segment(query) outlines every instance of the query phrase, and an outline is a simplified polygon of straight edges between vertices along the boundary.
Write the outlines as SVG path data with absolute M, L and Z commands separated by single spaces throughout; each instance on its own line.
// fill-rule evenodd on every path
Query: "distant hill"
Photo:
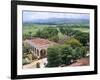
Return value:
M 26 23 L 31 23 L 34 24 L 32 23 L 37 24 L 89 24 L 89 20 L 87 19 L 80 19 L 66 18 L 51 18 L 47 19 L 39 19 L 28 22 L 23 22 Z

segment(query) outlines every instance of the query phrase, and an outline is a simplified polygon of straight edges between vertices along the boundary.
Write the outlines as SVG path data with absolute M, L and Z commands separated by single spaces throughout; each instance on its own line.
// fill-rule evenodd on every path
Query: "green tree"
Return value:
M 25 53 L 29 53 L 29 49 L 31 48 L 29 44 L 27 43 L 23 43 L 23 55 Z
M 74 37 L 78 40 L 85 46 L 86 46 L 89 41 L 89 33 L 80 32 L 76 34 L 75 35 Z
M 81 43 L 76 39 L 72 37 L 72 38 L 67 39 L 64 43 L 68 45 L 72 45 L 70 46 L 73 47 L 73 48 L 81 46 Z
M 85 47 L 81 47 L 81 52 L 82 56 L 80 57 L 86 57 L 87 52 L 87 48 Z
M 73 62 L 76 61 L 78 59 L 83 58 L 81 57 L 86 57 L 87 52 L 86 48 L 82 46 L 78 47 L 76 47 L 74 48 L 69 45 L 56 45 L 58 46 L 54 46 L 47 49 L 47 56 L 48 62 L 47 67 L 57 67 L 63 65 L 68 65 L 72 63 L 73 60 Z
M 65 29 L 63 27 L 59 27 L 60 32 L 63 34 L 65 34 Z
M 39 29 L 34 36 L 35 37 L 42 37 L 41 33 L 42 34 L 43 34 L 41 30 Z
M 58 35 L 55 35 L 49 38 L 50 41 L 58 42 L 59 38 Z
M 52 37 L 53 36 L 58 35 L 58 30 L 54 27 L 55 28 L 51 27 L 46 27 L 41 30 L 38 30 L 35 35 L 35 37 L 38 37 L 47 39 Z
M 77 31 L 70 28 L 62 27 L 59 28 L 59 29 L 62 34 L 69 36 L 73 36 L 76 32 Z
M 67 65 L 71 63 L 72 55 L 72 47 L 68 45 L 61 45 L 60 48 L 60 54 L 61 60 L 62 62 L 60 63 L 65 64 Z
M 58 67 L 61 63 L 61 57 L 60 57 L 58 48 L 55 46 L 56 47 L 51 47 L 47 49 L 47 58 L 48 62 L 47 67 Z
M 74 34 L 74 30 L 70 28 L 66 28 L 65 30 L 65 34 L 69 36 L 73 36 Z
M 30 37 L 30 35 L 28 34 L 23 34 L 23 40 L 29 39 Z
M 73 59 L 74 60 L 75 60 L 79 59 L 83 57 L 86 57 L 87 52 L 86 48 L 82 46 L 83 47 L 76 47 L 75 50 L 74 48 L 72 53 Z
M 69 65 L 70 64 L 73 57 L 72 54 L 72 47 L 68 45 L 59 45 L 52 47 L 48 48 L 47 53 L 48 63 L 47 67 L 55 67 L 63 65 Z

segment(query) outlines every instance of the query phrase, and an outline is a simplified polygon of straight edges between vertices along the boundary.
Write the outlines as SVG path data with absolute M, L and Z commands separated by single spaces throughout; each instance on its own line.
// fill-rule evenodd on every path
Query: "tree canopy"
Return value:
M 73 62 L 71 61 L 74 61 L 83 57 L 86 57 L 87 51 L 85 47 L 81 46 L 79 46 L 81 47 L 77 46 L 73 48 L 73 46 L 68 44 L 63 44 L 65 45 L 59 45 L 51 47 L 47 49 L 47 56 L 48 62 L 47 66 L 50 67 L 57 67 L 63 65 L 69 65 Z
M 78 40 L 85 46 L 86 46 L 89 41 L 89 33 L 86 33 L 80 32 L 76 34 L 75 35 L 74 37 Z
M 74 49 L 76 47 L 80 47 L 81 45 L 81 43 L 76 39 L 72 37 L 72 38 L 67 39 L 64 43 L 68 45 L 71 45 Z
M 35 35 L 35 37 L 38 37 L 48 39 L 52 41 L 57 42 L 59 39 L 58 34 L 58 30 L 54 27 L 46 27 L 41 30 L 38 30 Z
M 59 66 L 61 62 L 61 58 L 59 54 L 59 51 L 57 46 L 53 47 L 48 48 L 47 53 L 47 58 L 48 62 L 47 66 L 50 67 L 55 67 Z

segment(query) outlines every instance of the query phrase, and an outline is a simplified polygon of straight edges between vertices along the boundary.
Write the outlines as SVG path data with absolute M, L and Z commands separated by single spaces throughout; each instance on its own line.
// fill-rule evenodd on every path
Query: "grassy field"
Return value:
M 71 28 L 74 30 L 78 30 L 82 32 L 89 32 L 89 29 L 87 28 Z
M 36 25 L 30 26 L 24 25 L 23 28 L 23 34 L 29 34 L 27 33 L 32 32 L 32 34 L 35 34 L 37 30 L 39 30 L 40 28 L 40 30 L 44 28 L 42 27 L 47 27 L 47 25 L 43 26 L 44 25 Z
M 23 25 L 23 34 L 29 34 L 27 33 L 32 32 L 32 34 L 35 34 L 37 30 L 41 30 L 45 27 L 49 27 L 50 26 L 55 27 L 57 25 L 41 25 L 36 24 L 32 25 Z

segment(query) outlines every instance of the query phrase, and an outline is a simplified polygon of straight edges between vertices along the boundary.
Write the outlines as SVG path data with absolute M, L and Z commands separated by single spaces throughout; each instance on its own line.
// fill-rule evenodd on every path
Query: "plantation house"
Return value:
M 58 44 L 57 43 L 47 40 L 49 39 L 38 38 L 34 38 L 32 39 L 23 41 L 25 42 L 23 43 L 28 43 L 31 47 L 32 48 L 31 51 L 35 57 L 36 56 L 39 60 L 39 58 L 43 58 L 46 57 L 47 53 L 47 48 L 51 46 Z

